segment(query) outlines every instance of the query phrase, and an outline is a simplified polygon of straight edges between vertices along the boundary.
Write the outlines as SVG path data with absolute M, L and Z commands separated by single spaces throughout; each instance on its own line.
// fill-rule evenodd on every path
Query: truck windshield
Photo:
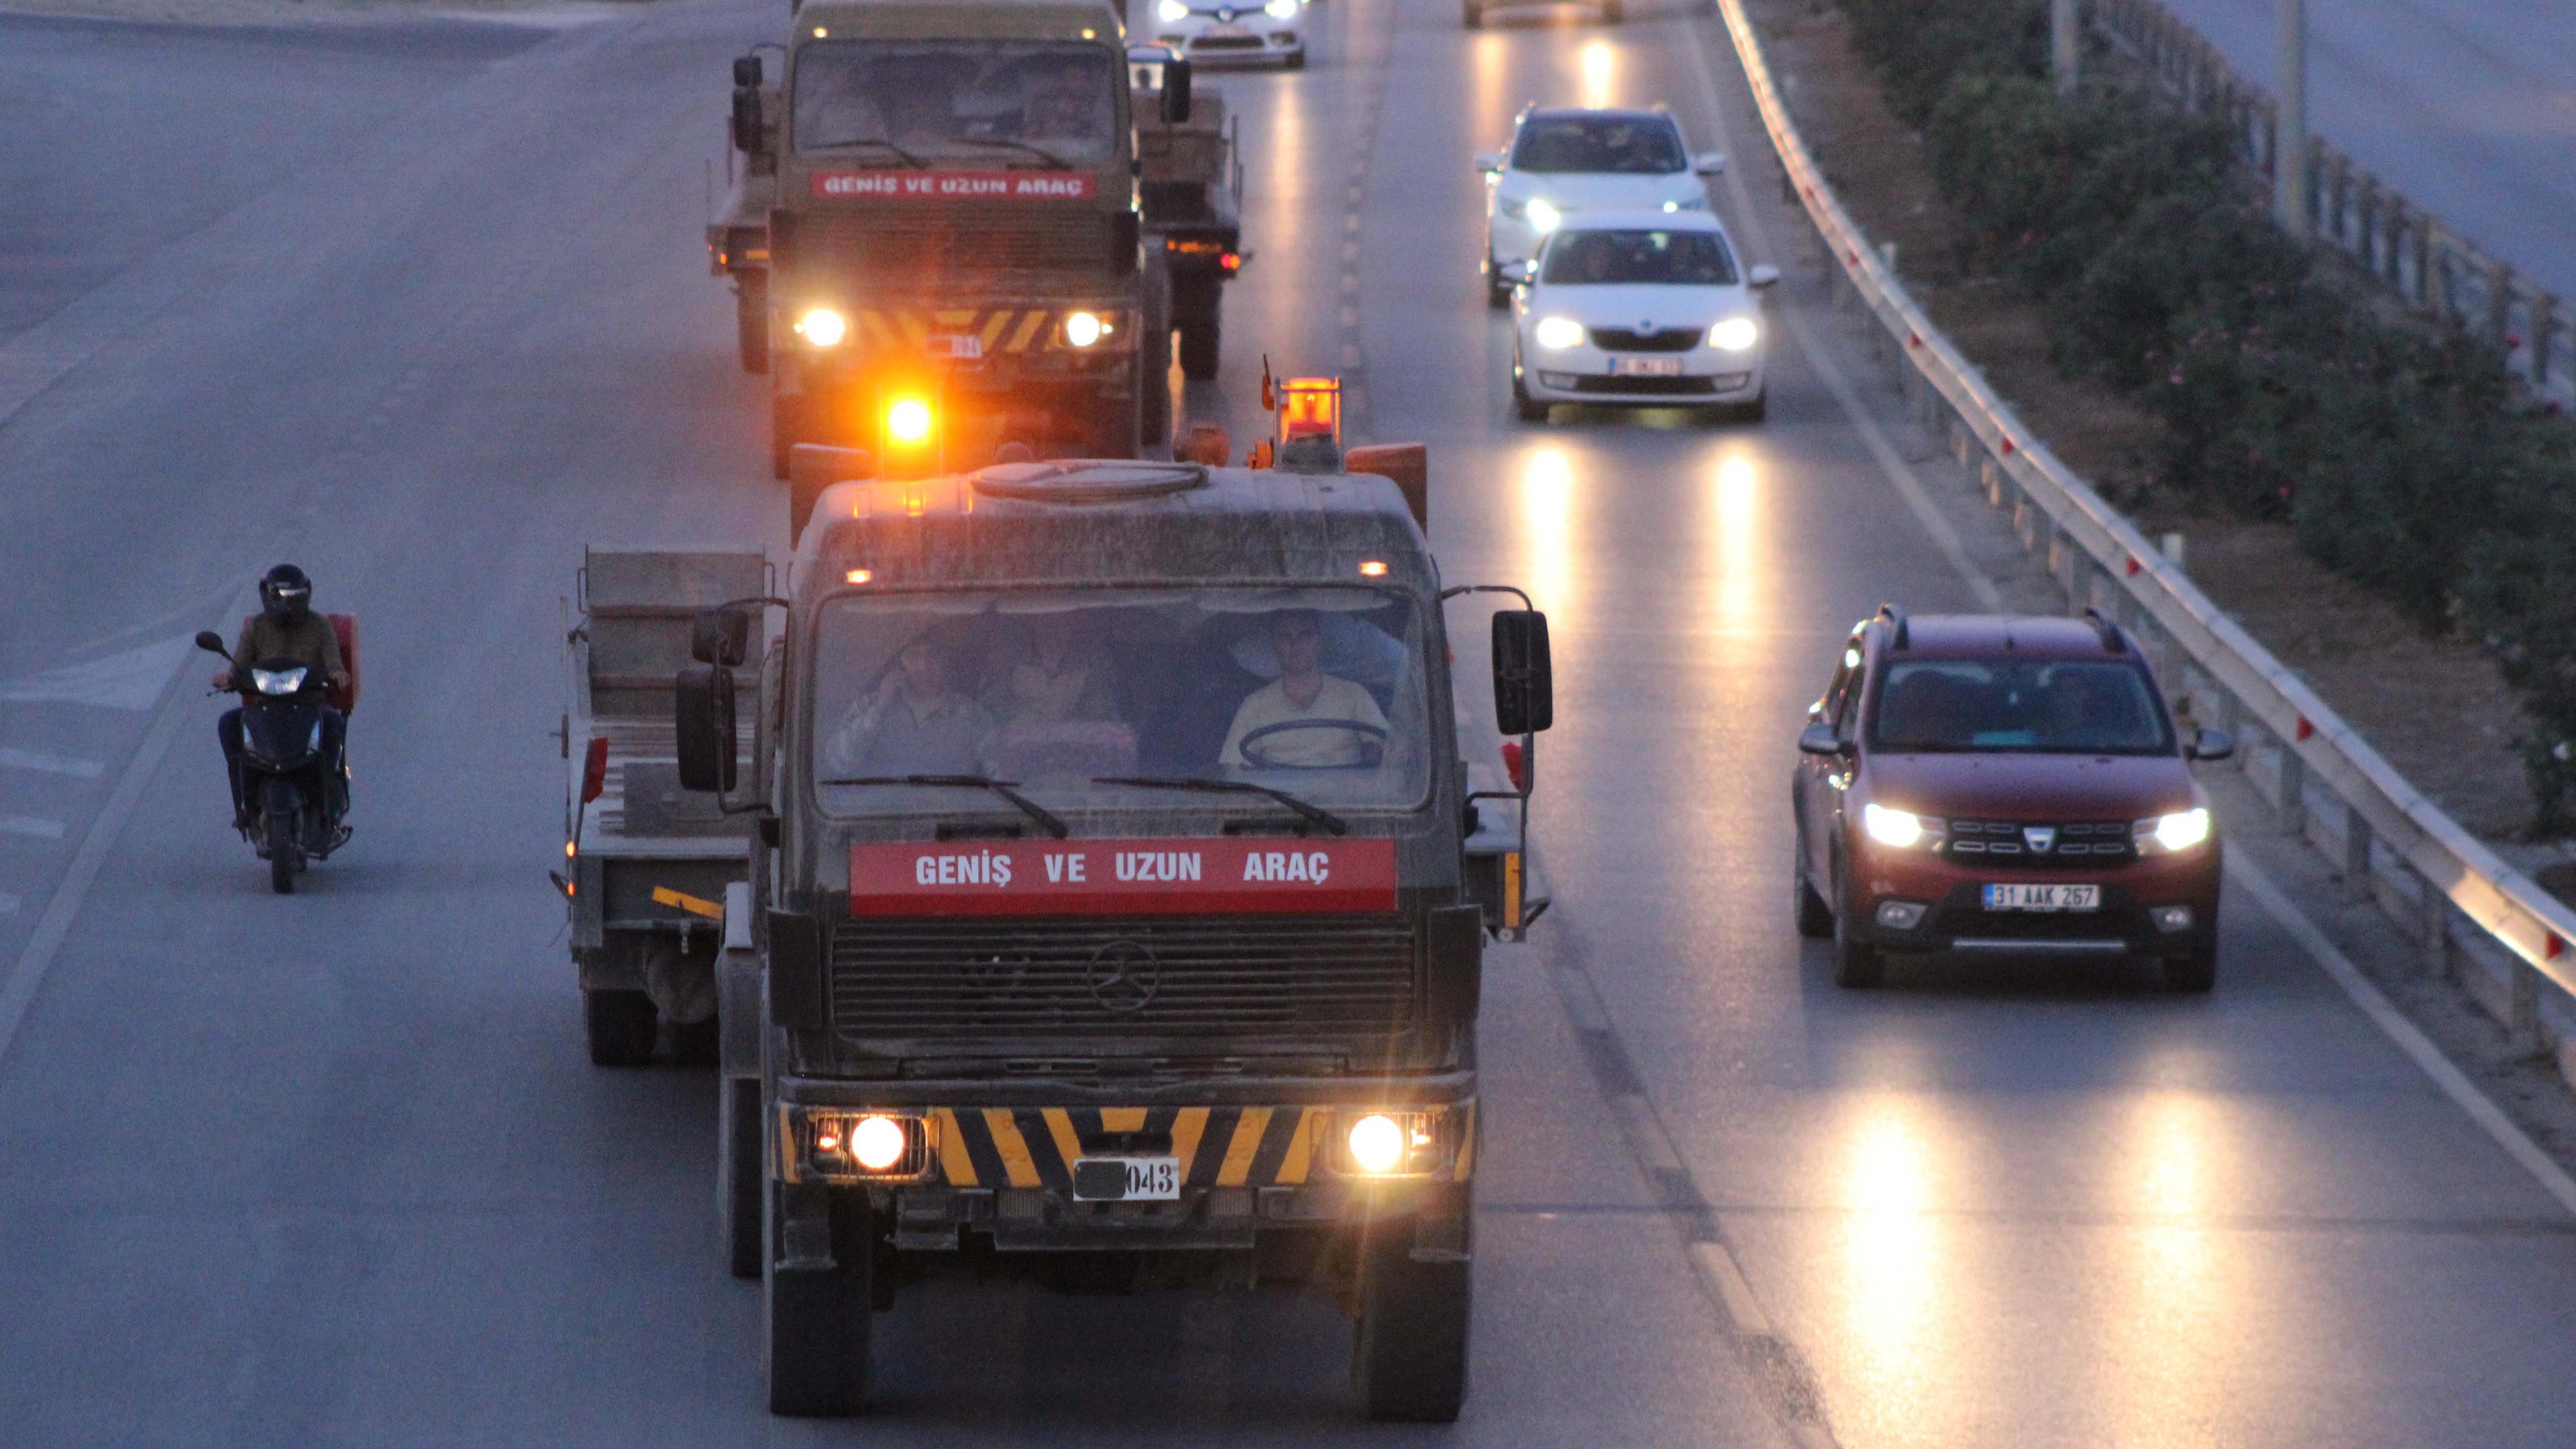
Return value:
M 1091 167 L 1110 159 L 1116 118 L 1114 82 L 1121 78 L 1110 53 L 1097 45 L 1066 42 L 849 40 L 808 43 L 797 51 L 793 114 L 794 145 L 806 154 L 875 144 L 917 154 L 947 150 L 974 155 L 977 166 L 1044 167 L 1056 161 Z
M 1557 234 L 1548 242 L 1542 280 L 1549 285 L 1605 285 L 1650 284 L 1706 286 L 1732 285 L 1739 279 L 1723 238 L 1712 231 L 1640 230 L 1589 230 Z
M 1421 613 L 1404 593 L 1335 585 L 1292 588 L 1157 587 L 1046 591 L 931 591 L 849 595 L 824 606 L 815 630 L 812 769 L 815 780 L 973 774 L 1008 781 L 1046 808 L 1279 818 L 1281 811 L 1254 796 L 1107 783 L 1102 777 L 1236 780 L 1268 786 L 1334 812 L 1417 808 L 1427 793 L 1429 750 Z M 818 784 L 825 809 L 839 815 L 945 815 L 990 807 L 974 790 Z
M 1888 671 L 1878 699 L 1871 736 L 1876 749 L 1892 752 L 2046 752 L 2100 754 L 2164 754 L 2177 748 L 2145 673 L 2125 663 L 2081 661 L 2000 662 L 1948 660 L 1899 663 Z

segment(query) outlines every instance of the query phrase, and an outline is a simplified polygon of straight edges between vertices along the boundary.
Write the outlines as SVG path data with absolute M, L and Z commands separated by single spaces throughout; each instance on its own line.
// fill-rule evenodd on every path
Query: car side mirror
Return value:
M 1821 721 L 1806 726 L 1798 740 L 1798 748 L 1804 754 L 1817 756 L 1842 757 L 1852 753 L 1848 744 L 1839 737 L 1832 723 Z
M 1164 63 L 1160 96 L 1160 117 L 1166 125 L 1178 125 L 1189 121 L 1192 109 L 1192 66 L 1186 59 L 1176 58 Z
M 1536 264 L 1533 259 L 1502 264 L 1498 275 L 1506 282 L 1516 286 L 1529 285 L 1536 280 Z
M 1502 735 L 1513 736 L 1545 731 L 1552 726 L 1552 666 L 1546 616 L 1538 610 L 1504 610 L 1494 613 L 1492 625 L 1492 656 L 1496 724 Z
M 873 456 L 867 450 L 806 443 L 795 444 L 790 451 L 790 545 L 800 538 L 823 492 L 837 482 L 872 479 L 876 471 Z
M 1714 176 L 1723 172 L 1727 163 L 1727 157 L 1722 152 L 1705 152 L 1694 158 L 1694 169 L 1700 176 Z
M 2193 760 L 2212 761 L 2225 760 L 2234 754 L 2237 744 L 2229 731 L 2213 728 L 2197 728 L 2186 747 L 2186 757 Z
M 758 87 L 763 81 L 763 62 L 760 56 L 754 52 L 733 59 L 731 72 L 734 85 L 738 87 Z
M 1474 158 L 1474 166 L 1481 174 L 1499 174 L 1504 168 L 1504 156 L 1498 152 L 1477 153 Z
M 736 775 L 737 731 L 734 679 L 730 669 L 716 664 L 697 664 L 678 671 L 675 681 L 675 733 L 679 783 L 684 790 L 721 793 L 732 789 Z
M 1781 272 L 1777 266 L 1766 264 L 1752 266 L 1748 271 L 1747 276 L 1748 285 L 1756 289 L 1765 289 L 1776 285 L 1781 280 Z
M 729 605 L 699 610 L 693 622 L 690 656 L 699 663 L 730 668 L 742 665 L 748 656 L 751 617 L 747 610 Z
M 229 653 L 220 636 L 212 631 L 200 631 L 195 635 L 194 642 L 196 648 L 230 659 Z

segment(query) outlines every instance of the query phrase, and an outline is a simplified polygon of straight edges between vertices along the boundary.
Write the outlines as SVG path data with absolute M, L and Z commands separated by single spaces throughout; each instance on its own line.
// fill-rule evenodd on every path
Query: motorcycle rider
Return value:
M 349 683 L 332 622 L 311 610 L 312 582 L 301 568 L 283 562 L 265 573 L 258 587 L 262 611 L 245 622 L 232 650 L 232 660 L 245 670 L 272 659 L 294 660 L 317 672 L 326 685 L 337 688 Z M 218 723 L 219 740 L 225 756 L 238 829 L 248 830 L 252 823 L 244 792 L 242 711 L 238 707 L 224 712 Z M 321 707 L 324 769 L 333 781 L 340 780 L 346 724 L 343 712 L 326 704 Z M 218 671 L 212 683 L 219 690 L 235 689 L 233 669 Z

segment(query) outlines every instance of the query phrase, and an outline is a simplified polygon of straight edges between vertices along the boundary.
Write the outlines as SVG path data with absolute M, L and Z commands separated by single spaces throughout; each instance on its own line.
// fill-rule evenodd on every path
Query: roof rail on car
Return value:
M 1892 626 L 1893 634 L 1891 647 L 1900 650 L 1910 648 L 1910 626 L 1906 611 L 1892 603 L 1882 603 L 1873 618 L 1887 620 Z
M 2091 623 L 2107 652 L 2116 654 L 2128 652 L 2128 640 L 2118 624 L 2103 614 L 2098 608 L 2087 606 L 2083 612 L 2084 617 Z

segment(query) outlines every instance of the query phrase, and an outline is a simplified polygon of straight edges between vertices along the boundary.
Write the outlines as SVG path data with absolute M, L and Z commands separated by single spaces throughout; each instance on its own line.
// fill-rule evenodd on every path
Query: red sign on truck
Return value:
M 909 201 L 992 200 L 1011 201 L 1088 201 L 1095 193 L 1095 177 L 1087 172 L 946 171 L 869 169 L 815 171 L 810 187 L 815 198 Z
M 1389 840 L 1163 839 L 1085 841 L 863 844 L 852 846 L 850 908 L 855 917 L 1249 914 L 1384 912 L 1396 909 L 1395 843 Z

